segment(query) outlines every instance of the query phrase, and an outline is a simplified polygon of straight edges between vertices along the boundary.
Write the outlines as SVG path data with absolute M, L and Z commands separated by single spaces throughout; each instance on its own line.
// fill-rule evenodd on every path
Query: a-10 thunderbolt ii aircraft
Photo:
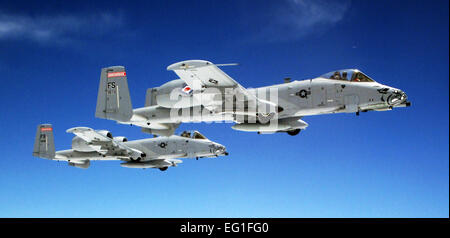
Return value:
M 356 69 L 334 71 L 316 78 L 292 82 L 288 78 L 284 83 L 270 86 L 252 89 L 246 89 L 217 67 L 220 66 L 204 60 L 189 60 L 176 63 L 168 66 L 167 70 L 176 72 L 180 79 L 170 81 L 158 87 L 147 90 L 145 107 L 132 109 L 127 80 L 127 75 L 123 66 L 115 66 L 102 69 L 97 101 L 96 117 L 114 120 L 120 123 L 140 126 L 144 132 L 162 135 L 171 135 L 181 122 L 189 122 L 232 121 L 236 123 L 232 128 L 240 131 L 271 132 L 286 132 L 290 135 L 296 135 L 309 124 L 300 119 L 305 116 L 336 113 L 357 113 L 371 111 L 384 111 L 399 107 L 411 106 L 406 94 L 402 90 L 378 83 L 362 72 Z
M 67 161 L 70 166 L 85 169 L 89 167 L 91 160 L 116 160 L 123 161 L 120 166 L 128 168 L 157 168 L 164 172 L 169 167 L 178 166 L 176 165 L 183 162 L 177 158 L 204 158 L 228 155 L 226 148 L 222 145 L 209 140 L 197 131 L 190 132 L 186 131 L 179 136 L 173 135 L 169 137 L 158 137 L 154 138 L 129 141 L 124 136 L 114 137 L 108 130 L 95 130 L 85 127 L 77 127 L 66 130 L 70 133 L 77 135 L 72 139 L 72 149 L 59 151 L 55 151 L 53 129 L 51 124 L 43 124 L 38 126 L 34 145 L 33 156 L 58 161 Z

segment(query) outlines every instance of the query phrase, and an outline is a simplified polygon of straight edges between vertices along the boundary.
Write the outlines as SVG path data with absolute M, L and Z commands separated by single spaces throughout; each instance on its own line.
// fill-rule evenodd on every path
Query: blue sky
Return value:
M 449 22 L 448 1 L 287 1 L 163 1 L 159 2 L 87 1 L 83 3 L 10 1 L 0 6 L 0 44 L 1 102 L 0 127 L 3 133 L 0 145 L 3 155 L 0 161 L 0 217 L 449 217 Z M 132 139 L 147 138 L 138 128 L 121 125 L 94 117 L 100 68 L 112 65 L 126 65 L 133 106 L 144 106 L 145 90 L 176 78 L 175 73 L 166 71 L 168 64 L 187 59 L 203 59 L 218 63 L 239 62 L 239 66 L 223 68 L 227 73 L 247 88 L 280 83 L 285 76 L 300 80 L 310 78 L 339 68 L 359 68 L 378 82 L 405 90 L 413 106 L 386 112 L 367 112 L 357 117 L 353 114 L 326 115 L 305 117 L 310 126 L 294 138 L 285 134 L 261 135 L 231 130 L 231 124 L 217 123 L 184 124 L 178 129 L 198 129 L 211 139 L 226 145 L 231 156 L 217 159 L 186 160 L 178 167 L 165 171 L 128 169 L 120 167 L 118 162 L 94 162 L 88 170 L 76 169 L 65 164 L 31 157 L 36 126 L 41 123 L 53 123 L 57 150 L 70 148 L 72 135 L 64 132 L 70 127 L 81 126 L 110 130 L 115 135 L 122 135 Z

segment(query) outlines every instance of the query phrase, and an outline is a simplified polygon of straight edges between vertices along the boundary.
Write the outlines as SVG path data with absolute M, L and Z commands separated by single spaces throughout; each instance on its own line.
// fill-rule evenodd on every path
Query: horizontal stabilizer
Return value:
M 157 89 L 155 88 L 148 88 L 146 93 L 145 106 L 146 107 L 157 105 L 156 102 L 156 97 Z

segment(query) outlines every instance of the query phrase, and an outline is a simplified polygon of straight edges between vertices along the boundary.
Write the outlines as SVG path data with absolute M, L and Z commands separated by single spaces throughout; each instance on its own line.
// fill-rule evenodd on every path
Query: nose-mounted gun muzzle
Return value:
M 392 106 L 396 106 L 407 103 L 409 102 L 406 102 L 407 98 L 407 94 L 402 91 L 397 89 L 393 89 L 395 90 L 388 96 L 386 101 L 388 105 Z
M 215 154 L 216 155 L 228 155 L 228 152 L 226 151 L 226 147 L 222 145 L 215 143 L 210 146 L 211 148 L 211 152 Z

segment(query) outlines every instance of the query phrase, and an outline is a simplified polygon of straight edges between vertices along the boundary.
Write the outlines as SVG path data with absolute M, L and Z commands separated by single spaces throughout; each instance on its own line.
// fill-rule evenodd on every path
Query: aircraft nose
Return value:
M 393 89 L 389 90 L 390 92 L 389 96 L 387 98 L 387 103 L 391 106 L 395 106 L 400 105 L 405 103 L 407 99 L 407 97 L 406 93 L 401 90 L 392 88 Z
M 226 152 L 226 147 L 220 144 L 216 143 L 214 143 L 213 146 L 213 153 L 217 155 L 228 155 L 228 152 Z

